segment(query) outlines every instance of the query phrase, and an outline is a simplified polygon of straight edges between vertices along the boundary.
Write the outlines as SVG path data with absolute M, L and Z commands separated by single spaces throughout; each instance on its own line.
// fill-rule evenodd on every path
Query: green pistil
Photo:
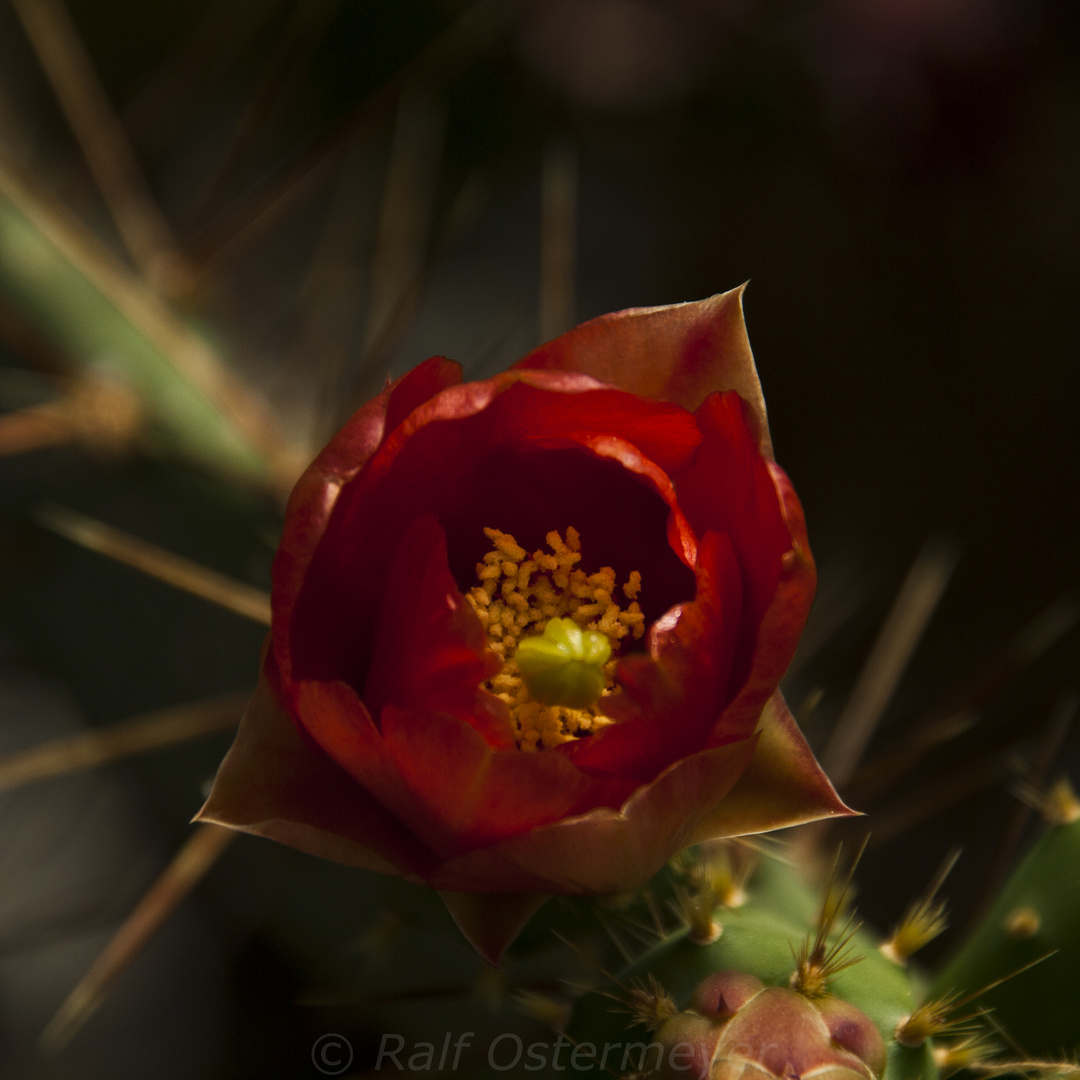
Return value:
M 547 623 L 543 635 L 524 639 L 519 644 L 514 658 L 531 697 L 544 704 L 564 706 L 577 709 L 587 708 L 596 702 L 605 686 L 604 666 L 611 656 L 611 643 L 606 635 L 596 631 L 584 630 L 570 618 L 553 618 Z

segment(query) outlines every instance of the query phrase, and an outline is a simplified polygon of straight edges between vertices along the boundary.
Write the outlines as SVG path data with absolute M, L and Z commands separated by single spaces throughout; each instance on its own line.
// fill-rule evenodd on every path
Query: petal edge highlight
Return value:
M 755 752 L 745 770 L 715 811 L 700 822 L 688 844 L 722 836 L 750 835 L 824 819 L 858 814 L 843 802 L 815 758 L 779 691 L 770 698 L 762 715 Z
M 579 372 L 626 391 L 656 400 L 667 400 L 694 411 L 711 392 L 733 389 L 749 404 L 761 453 L 773 456 L 764 399 L 745 326 L 742 302 L 745 285 L 705 300 L 657 307 L 629 309 L 593 319 L 534 350 L 516 364 L 515 368 Z
M 330 758 L 300 735 L 263 674 L 242 720 L 236 739 L 219 769 L 210 795 L 194 820 L 212 823 L 272 839 L 312 854 L 363 869 L 390 874 L 421 883 L 434 869 L 436 858 L 388 811 Z

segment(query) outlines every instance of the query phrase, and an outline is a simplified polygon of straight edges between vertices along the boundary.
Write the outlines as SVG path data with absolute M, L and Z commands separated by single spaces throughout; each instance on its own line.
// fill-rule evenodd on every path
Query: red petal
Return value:
M 776 584 L 773 599 L 762 618 L 755 642 L 751 668 L 740 690 L 718 722 L 712 738 L 719 742 L 730 729 L 740 729 L 747 719 L 760 714 L 762 703 L 771 696 L 790 663 L 804 627 L 816 587 L 816 570 L 807 544 L 802 510 L 787 477 L 778 466 L 769 461 L 768 466 L 792 540 L 792 548 L 782 556 L 780 574 Z
M 236 741 L 221 768 L 210 798 L 198 818 L 272 838 L 316 855 L 457 891 L 577 893 L 616 893 L 641 885 L 681 848 L 708 838 L 757 832 L 850 812 L 835 794 L 777 695 L 765 713 L 759 738 L 700 753 L 676 764 L 653 783 L 638 790 L 620 811 L 602 809 L 536 829 L 438 865 L 431 854 L 401 822 L 320 751 L 305 743 L 262 678 Z M 386 768 L 387 759 L 376 751 L 370 769 Z M 386 773 L 381 786 L 392 791 L 395 780 Z M 339 697 L 332 709 L 340 717 L 343 703 Z
M 432 874 L 436 859 L 396 818 L 319 749 L 304 741 L 263 675 L 243 718 L 237 737 L 219 769 L 212 791 L 196 820 L 212 822 L 276 840 L 309 853 L 350 865 L 420 881 Z
M 388 432 L 392 432 L 406 415 L 440 390 L 461 381 L 461 367 L 440 357 L 434 357 L 412 370 L 358 410 L 320 453 L 300 478 L 291 494 L 286 511 L 285 526 L 273 567 L 273 640 L 279 666 L 286 683 L 292 678 L 288 637 L 292 615 L 310 563 L 322 539 L 342 488 L 361 472 Z
M 775 464 L 761 457 L 745 422 L 745 405 L 733 394 L 711 396 L 696 413 L 705 440 L 692 465 L 675 479 L 679 501 L 691 525 L 700 532 L 710 528 L 729 535 L 743 576 L 743 620 L 733 672 L 733 686 L 740 688 L 713 736 L 720 741 L 730 731 L 741 731 L 754 722 L 789 664 L 813 599 L 816 576 L 807 541 L 801 508 L 785 475 Z
M 447 856 L 484 846 L 560 819 L 601 802 L 619 802 L 634 786 L 623 781 L 596 781 L 588 779 L 562 755 L 546 753 L 493 752 L 472 727 L 445 714 L 400 710 L 388 705 L 383 714 L 383 740 L 415 802 L 423 807 L 424 821 L 413 825 L 419 835 L 432 847 Z
M 547 532 L 572 525 L 580 531 L 590 566 L 612 565 L 621 580 L 638 569 L 645 583 L 643 608 L 654 617 L 693 594 L 691 576 L 667 540 L 673 497 L 666 475 L 646 454 L 606 433 L 610 424 L 618 431 L 618 409 L 626 406 L 628 426 L 639 422 L 642 442 L 651 429 L 642 407 L 669 419 L 675 445 L 689 446 L 687 431 L 698 440 L 692 417 L 669 406 L 649 405 L 612 391 L 590 389 L 595 385 L 584 377 L 534 372 L 450 388 L 413 412 L 386 441 L 365 470 L 342 492 L 308 572 L 289 629 L 275 634 L 275 650 L 291 650 L 291 679 L 344 679 L 359 687 L 365 682 L 377 635 L 376 615 L 390 561 L 404 531 L 416 517 L 434 513 L 447 532 L 450 570 L 461 587 L 474 580 L 475 566 L 489 547 L 482 528 L 490 526 L 512 533 L 528 551 L 542 546 Z M 680 556 L 685 557 L 692 530 L 675 522 Z M 525 379 L 583 392 L 553 392 L 525 384 Z M 558 403 L 573 405 L 573 424 L 560 421 Z
M 307 680 L 295 687 L 298 709 L 305 729 L 328 755 L 411 832 L 432 850 L 445 845 L 445 835 L 430 822 L 430 815 L 422 800 L 416 798 L 403 779 L 394 757 L 354 689 L 346 683 Z M 473 737 L 480 741 L 480 736 L 473 732 Z
M 702 818 L 690 844 L 717 837 L 760 833 L 830 817 L 855 814 L 840 799 L 828 778 L 819 766 L 780 693 L 776 691 L 762 713 L 756 749 L 747 768 L 724 799 L 713 812 Z
M 676 763 L 653 782 L 640 788 L 617 810 L 601 808 L 536 829 L 446 862 L 430 883 L 440 889 L 484 891 L 539 891 L 578 895 L 622 893 L 643 885 L 678 851 L 696 840 L 702 822 L 712 814 L 745 768 L 754 749 L 755 738 L 704 751 Z
M 618 390 L 594 386 L 575 393 L 560 392 L 559 376 L 549 373 L 522 373 L 514 377 L 521 381 L 500 400 L 501 423 L 520 437 L 528 441 L 568 439 L 583 445 L 599 437 L 614 436 L 632 445 L 667 474 L 675 474 L 688 464 L 702 440 L 692 413 L 677 405 L 645 400 Z
M 441 866 L 430 883 L 439 888 L 498 892 L 506 890 L 576 894 L 606 894 L 624 892 L 642 885 L 677 851 L 704 840 L 767 831 L 832 816 L 851 815 L 822 772 L 778 693 L 763 713 L 760 731 L 750 739 L 698 753 L 676 763 L 653 782 L 637 790 L 618 812 L 601 809 L 511 838 L 484 850 L 468 853 Z
M 377 621 L 378 635 L 362 699 L 373 717 L 381 717 L 384 705 L 390 703 L 405 709 L 446 711 L 479 727 L 492 746 L 507 749 L 514 745 L 509 721 L 503 709 L 498 717 L 478 707 L 478 685 L 498 671 L 501 665 L 498 657 L 488 649 L 483 627 L 451 577 L 447 563 L 445 534 L 434 515 L 418 518 L 405 530 L 390 565 Z
M 353 689 L 344 683 L 306 681 L 298 687 L 298 704 L 304 726 L 330 756 L 430 849 L 446 857 L 601 803 L 621 801 L 632 784 L 591 781 L 562 756 L 542 753 L 494 752 L 473 726 L 443 713 L 403 710 L 389 704 L 383 708 L 381 733 Z
M 623 692 L 602 700 L 603 712 L 621 722 L 588 739 L 567 745 L 564 751 L 582 770 L 633 777 L 643 782 L 653 778 L 673 761 L 702 749 L 728 698 L 729 679 L 741 620 L 741 585 L 738 566 L 728 536 L 711 532 L 703 538 L 698 550 L 697 583 L 695 600 L 675 607 L 649 629 L 649 655 L 632 655 L 619 662 L 618 675 Z M 746 737 L 753 729 L 756 717 L 741 731 L 730 730 L 728 741 Z
M 592 320 L 538 348 L 516 364 L 516 368 L 579 372 L 648 399 L 672 401 L 694 411 L 712 391 L 735 390 L 752 409 L 755 436 L 762 452 L 771 453 L 764 401 L 743 319 L 742 296 L 745 286 L 698 302 L 651 308 L 630 309 Z
M 460 364 L 436 355 L 412 369 L 391 386 L 391 392 L 386 411 L 385 432 L 390 435 L 415 410 L 447 388 L 461 384 L 463 376 Z

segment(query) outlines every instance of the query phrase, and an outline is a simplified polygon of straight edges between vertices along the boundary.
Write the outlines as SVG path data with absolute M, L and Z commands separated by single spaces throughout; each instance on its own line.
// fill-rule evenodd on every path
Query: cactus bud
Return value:
M 752 998 L 764 989 L 764 983 L 754 975 L 736 971 L 722 971 L 709 976 L 698 985 L 691 999 L 690 1008 L 701 1015 L 716 1020 L 725 1020 L 733 1016 Z
M 816 1080 L 879 1080 L 886 1066 L 886 1049 L 875 1024 L 855 1006 L 832 996 L 812 1001 L 791 989 L 765 986 L 758 979 L 745 973 L 728 971 L 710 976 L 699 985 L 692 998 L 692 1011 L 677 1014 L 660 1027 L 655 1039 L 668 1050 L 659 1076 L 672 1079 L 689 1075 L 686 1063 L 671 1064 L 679 1047 L 697 1070 L 692 1075 L 713 1080 L 782 1080 L 786 1077 L 814 1074 Z
M 841 998 L 831 997 L 815 1002 L 815 1006 L 828 1028 L 831 1040 L 840 1047 L 850 1052 L 869 1066 L 872 1073 L 879 1075 L 883 1073 L 886 1065 L 886 1048 L 879 1031 L 861 1010 Z

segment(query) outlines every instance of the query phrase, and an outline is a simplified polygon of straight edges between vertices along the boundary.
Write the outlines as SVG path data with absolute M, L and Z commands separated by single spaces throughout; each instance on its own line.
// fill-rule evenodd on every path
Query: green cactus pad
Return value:
M 975 933 L 969 938 L 934 983 L 931 993 L 937 996 L 953 989 L 970 994 L 1046 956 L 1030 970 L 1021 972 L 978 998 L 994 1009 L 994 1018 L 1028 1054 L 1041 1057 L 1080 1052 L 1080 918 L 1080 821 L 1051 827 L 1022 861 Z
M 600 993 L 588 994 L 578 1002 L 568 1034 L 574 1039 L 599 1045 L 631 1041 L 648 1043 L 652 1036 L 620 1007 L 617 1000 L 625 989 L 655 980 L 672 998 L 677 1009 L 687 1009 L 696 987 L 708 976 L 723 970 L 750 973 L 769 985 L 786 987 L 795 966 L 794 953 L 811 929 L 820 903 L 794 870 L 776 859 L 764 858 L 747 886 L 747 902 L 736 909 L 719 909 L 716 916 L 723 929 L 718 939 L 707 945 L 693 944 L 684 928 L 661 939 L 616 976 L 616 984 L 603 987 Z M 874 1023 L 887 1046 L 888 1060 L 883 1080 L 937 1080 L 938 1073 L 929 1044 L 916 1049 L 900 1047 L 893 1038 L 897 1025 L 913 1011 L 917 998 L 908 970 L 883 956 L 869 936 L 860 930 L 852 940 L 852 948 L 863 960 L 836 976 L 829 987 L 835 995 L 862 1010 Z M 569 1075 L 590 1076 L 588 1070 Z

